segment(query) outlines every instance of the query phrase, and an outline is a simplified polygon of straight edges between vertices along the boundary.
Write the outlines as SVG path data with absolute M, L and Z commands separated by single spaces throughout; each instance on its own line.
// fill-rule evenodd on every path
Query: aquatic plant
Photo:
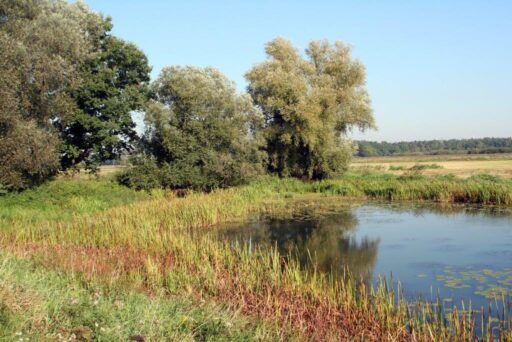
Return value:
M 32 259 L 41 267 L 60 270 L 69 274 L 80 274 L 86 282 L 96 282 L 106 286 L 124 286 L 148 293 L 164 290 L 169 296 L 191 298 L 195 301 L 222 304 L 248 317 L 257 317 L 273 328 L 279 338 L 288 339 L 297 336 L 313 340 L 346 339 L 357 337 L 366 340 L 422 340 L 473 339 L 479 331 L 489 331 L 486 338 L 498 335 L 504 339 L 511 335 L 504 316 L 497 322 L 481 313 L 484 326 L 477 329 L 474 309 L 462 312 L 453 309 L 447 314 L 443 303 L 407 303 L 399 290 L 384 282 L 372 289 L 346 273 L 341 279 L 316 271 L 306 272 L 293 257 L 285 258 L 272 248 L 254 248 L 250 245 L 232 244 L 220 241 L 209 233 L 217 224 L 247 219 L 256 215 L 285 216 L 295 211 L 288 197 L 292 194 L 297 199 L 330 194 L 362 198 L 436 200 L 451 201 L 450 192 L 459 189 L 485 189 L 490 185 L 485 181 L 445 180 L 441 178 L 413 180 L 401 182 L 393 175 L 369 174 L 363 176 L 352 174 L 341 179 L 307 183 L 294 179 L 262 178 L 248 186 L 214 191 L 210 194 L 192 193 L 181 199 L 171 193 L 163 193 L 154 198 L 62 220 L 2 220 L 0 226 L 0 245 L 19 257 Z M 511 201 L 505 191 L 511 183 L 499 182 L 503 192 L 491 192 L 492 196 L 484 197 L 488 201 Z

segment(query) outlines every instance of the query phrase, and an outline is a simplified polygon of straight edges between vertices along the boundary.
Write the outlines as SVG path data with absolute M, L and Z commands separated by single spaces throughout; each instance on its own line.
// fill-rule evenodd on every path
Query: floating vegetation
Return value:
M 490 285 L 492 286 L 488 286 L 485 290 L 479 290 L 475 291 L 475 294 L 480 295 L 489 299 L 496 299 L 505 297 L 512 293 L 510 289 L 511 288 L 499 287 L 501 286 L 496 286 Z
M 443 271 L 444 274 L 440 274 L 436 275 L 436 280 L 443 283 L 444 287 L 455 289 L 468 288 L 472 288 L 475 294 L 490 299 L 500 299 L 512 295 L 512 269 L 508 268 L 501 270 L 486 268 L 474 270 L 464 270 L 456 271 L 451 267 L 446 266 Z
M 445 286 L 449 288 L 457 289 L 464 288 L 468 288 L 471 286 L 468 284 L 463 283 L 464 280 L 461 278 L 457 278 L 450 276 L 446 278 L 444 285 Z

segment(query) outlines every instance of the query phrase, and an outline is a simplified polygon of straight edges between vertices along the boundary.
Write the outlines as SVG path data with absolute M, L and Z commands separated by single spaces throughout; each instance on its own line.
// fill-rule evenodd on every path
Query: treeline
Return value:
M 495 153 L 512 153 L 512 138 L 482 138 L 478 139 L 461 139 L 439 140 L 400 142 L 393 143 L 385 142 L 357 141 L 357 150 L 356 155 L 361 157 L 380 156 L 405 155 L 425 155 L 448 154 L 472 154 Z
M 85 168 L 93 173 L 102 162 L 115 159 L 127 153 L 131 155 L 131 167 L 118 177 L 121 183 L 140 189 L 159 187 L 208 190 L 239 184 L 265 172 L 308 179 L 327 178 L 345 172 L 355 148 L 346 137 L 347 131 L 356 128 L 363 130 L 374 127 L 373 115 L 365 85 L 365 70 L 363 65 L 351 57 L 350 47 L 340 42 L 312 41 L 303 55 L 287 39 L 277 38 L 266 44 L 267 59 L 254 66 L 245 76 L 249 84 L 247 92 L 239 93 L 233 83 L 215 68 L 173 66 L 164 68 L 155 82 L 150 82 L 149 74 L 151 70 L 146 56 L 138 47 L 112 35 L 112 19 L 92 11 L 81 2 L 72 3 L 62 0 L 0 0 L 0 184 L 0 192 L 21 190 L 41 183 L 61 172 Z M 142 137 L 137 136 L 131 114 L 135 111 L 143 112 L 146 129 Z

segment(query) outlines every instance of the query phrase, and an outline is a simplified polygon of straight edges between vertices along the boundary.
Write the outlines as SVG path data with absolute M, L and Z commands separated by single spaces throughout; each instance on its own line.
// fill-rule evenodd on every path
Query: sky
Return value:
M 177 65 L 213 66 L 220 70 L 236 83 L 241 92 L 247 85 L 243 75 L 255 64 L 265 59 L 264 44 L 278 36 L 288 38 L 299 50 L 304 51 L 309 41 L 323 39 L 344 41 L 352 46 L 353 56 L 361 61 L 367 68 L 367 88 L 371 98 L 378 130 L 363 133 L 353 132 L 354 139 L 395 141 L 512 136 L 512 0 L 393 1 L 265 0 L 196 0 L 176 1 L 154 0 L 85 0 L 91 8 L 113 18 L 115 35 L 136 44 L 146 53 L 153 68 L 152 79 L 156 78 L 163 66 Z

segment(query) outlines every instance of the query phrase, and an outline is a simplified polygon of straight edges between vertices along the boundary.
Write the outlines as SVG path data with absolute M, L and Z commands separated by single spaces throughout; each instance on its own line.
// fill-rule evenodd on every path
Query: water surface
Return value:
M 491 300 L 512 294 L 512 215 L 499 209 L 452 206 L 376 203 L 348 205 L 319 215 L 305 209 L 299 217 L 284 219 L 266 219 L 244 224 L 230 225 L 221 230 L 221 237 L 232 241 L 249 242 L 254 246 L 263 245 L 276 246 L 283 255 L 293 254 L 306 269 L 314 267 L 324 272 L 341 273 L 346 267 L 358 278 L 374 283 L 381 277 L 392 278 L 395 284 L 400 281 L 403 293 L 408 299 L 421 298 L 435 301 L 439 295 L 447 307 L 460 304 L 463 299 L 467 307 L 470 301 L 473 308 L 488 307 Z

